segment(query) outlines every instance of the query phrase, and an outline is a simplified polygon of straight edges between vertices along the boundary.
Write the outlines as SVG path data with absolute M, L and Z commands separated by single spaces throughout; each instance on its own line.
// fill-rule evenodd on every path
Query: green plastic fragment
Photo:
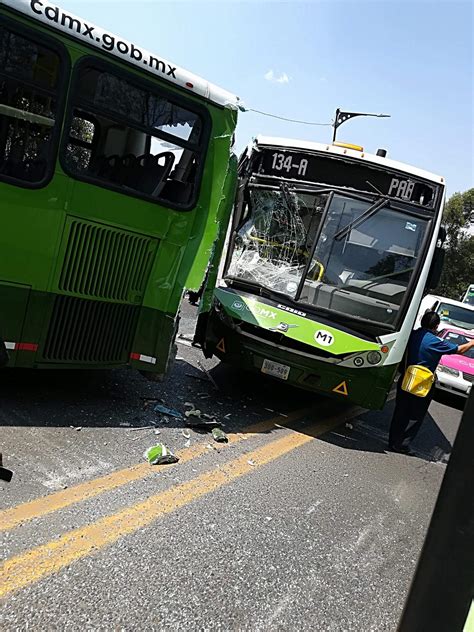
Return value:
M 156 445 L 151 447 L 145 452 L 144 456 L 148 461 L 151 465 L 170 464 L 178 462 L 179 458 L 168 448 L 164 444 L 160 443 Z
M 227 435 L 219 428 L 218 429 L 217 427 L 212 429 L 212 435 L 214 439 L 216 442 L 220 442 L 227 443 L 228 441 Z

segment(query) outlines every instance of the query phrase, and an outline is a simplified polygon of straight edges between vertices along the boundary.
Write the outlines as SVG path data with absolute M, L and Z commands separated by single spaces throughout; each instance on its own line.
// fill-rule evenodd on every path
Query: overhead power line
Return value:
M 331 123 L 327 123 L 313 122 L 295 119 L 290 118 L 273 114 L 255 109 L 251 108 L 244 107 L 241 109 L 245 112 L 253 112 L 269 117 L 289 122 L 306 125 L 313 126 L 327 126 L 331 127 L 332 125 Z

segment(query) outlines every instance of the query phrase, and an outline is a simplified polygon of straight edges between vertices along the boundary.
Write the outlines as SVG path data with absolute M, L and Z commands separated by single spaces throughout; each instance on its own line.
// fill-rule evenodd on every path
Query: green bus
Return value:
M 443 178 L 387 158 L 385 149 L 372 156 L 360 147 L 336 143 L 324 144 L 277 138 L 258 137 L 241 156 L 236 199 L 216 288 L 204 297 L 195 340 L 202 345 L 205 354 L 248 370 L 260 372 L 302 388 L 351 401 L 368 409 L 382 408 L 391 387 L 426 288 L 435 287 L 441 270 L 443 230 L 441 224 L 444 190 Z
M 157 56 L 43 0 L 0 0 L 0 305 L 0 352 L 9 367 L 54 368 L 108 368 L 130 365 L 156 378 L 166 373 L 179 319 L 179 310 L 185 289 L 199 289 L 213 255 L 218 256 L 215 245 L 228 224 L 237 178 L 237 159 L 231 153 L 239 103 L 235 96 Z

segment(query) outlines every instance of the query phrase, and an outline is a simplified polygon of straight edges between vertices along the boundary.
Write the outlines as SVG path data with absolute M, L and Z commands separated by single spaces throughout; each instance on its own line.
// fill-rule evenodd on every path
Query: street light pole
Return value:
M 334 143 L 336 140 L 337 129 L 344 123 L 352 118 L 359 116 L 384 117 L 389 117 L 392 115 L 384 114 L 379 114 L 358 112 L 354 112 L 342 111 L 339 107 L 336 111 L 335 117 L 333 125 L 333 135 L 332 142 Z

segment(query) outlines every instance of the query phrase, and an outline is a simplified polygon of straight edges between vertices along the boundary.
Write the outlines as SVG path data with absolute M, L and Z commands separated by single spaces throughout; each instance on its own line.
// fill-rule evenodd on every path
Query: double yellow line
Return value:
M 0 566 L 0 599 L 62 569 L 72 563 L 115 542 L 120 538 L 137 530 L 189 503 L 194 501 L 299 447 L 340 424 L 342 420 L 339 414 L 322 422 L 316 423 L 305 429 L 304 433 L 293 431 L 250 452 L 181 484 L 151 496 L 147 499 L 103 518 L 90 525 L 69 531 L 57 540 L 38 546 L 9 559 Z M 147 464 L 135 466 L 22 505 L 0 513 L 0 524 L 3 529 L 12 528 L 24 522 L 88 499 L 133 481 L 145 478 L 155 471 Z M 235 443 L 264 432 L 269 432 L 284 421 L 285 424 L 310 414 L 315 409 L 304 409 L 293 413 L 286 418 L 279 417 L 250 426 L 244 433 L 229 435 L 229 443 Z M 208 451 L 206 445 L 200 444 L 180 453 L 180 463 L 186 462 Z

